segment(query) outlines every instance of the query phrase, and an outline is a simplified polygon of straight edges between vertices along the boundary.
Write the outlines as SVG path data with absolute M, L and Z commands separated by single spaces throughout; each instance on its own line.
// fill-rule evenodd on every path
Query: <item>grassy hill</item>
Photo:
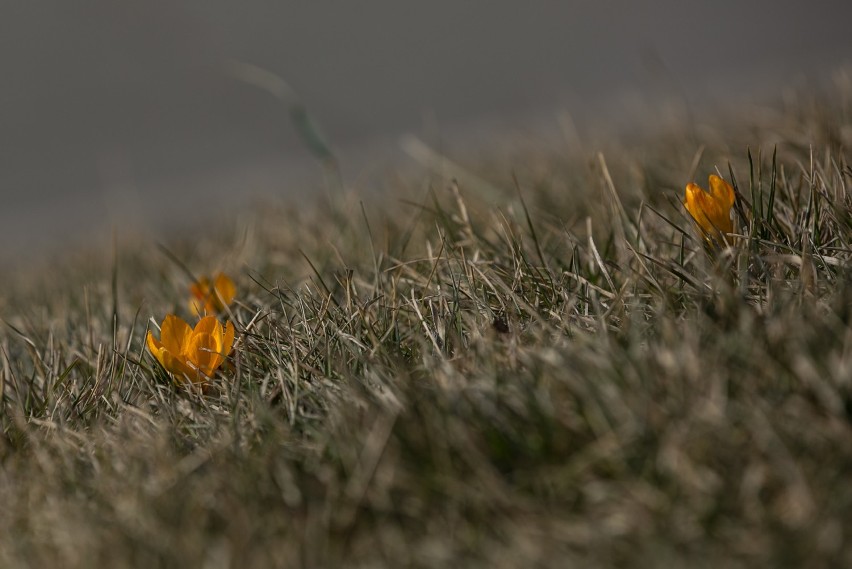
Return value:
M 7 567 L 451 567 L 824 567 L 852 565 L 852 226 L 852 95 L 841 91 L 700 122 L 683 122 L 623 138 L 525 149 L 454 170 L 458 183 L 438 175 L 388 182 L 386 192 L 360 203 L 357 190 L 301 203 L 275 203 L 223 218 L 244 203 L 209 203 L 211 225 L 176 237 L 149 235 L 63 256 L 39 268 L 5 273 L 0 291 L 2 400 L 0 451 L 0 566 Z M 235 278 L 238 297 L 220 317 L 237 327 L 235 350 L 204 392 L 175 385 L 145 348 L 145 334 L 173 312 L 190 321 L 186 292 L 194 277 L 221 270 Z M 706 246 L 681 203 L 686 182 L 704 183 L 716 170 L 737 188 L 735 233 L 728 247 Z

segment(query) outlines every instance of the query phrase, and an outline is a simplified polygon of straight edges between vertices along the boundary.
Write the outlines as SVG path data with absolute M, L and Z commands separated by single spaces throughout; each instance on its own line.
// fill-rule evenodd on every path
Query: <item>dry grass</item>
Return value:
M 3 374 L 0 488 L 0 565 L 4 567 L 293 567 L 382 566 L 583 567 L 832 567 L 852 564 L 852 331 L 851 98 L 835 96 L 708 126 L 690 124 L 594 149 L 535 151 L 479 173 L 498 193 L 440 181 L 425 189 L 398 184 L 392 205 L 360 204 L 353 195 L 318 204 L 263 207 L 201 238 L 168 245 L 191 271 L 227 270 L 238 279 L 239 295 L 231 316 L 240 333 L 230 365 L 203 396 L 173 387 L 143 348 L 149 318 L 185 310 L 187 277 L 150 243 L 119 245 L 113 258 L 81 254 L 29 275 L 7 276 L 0 304 L 0 370 Z M 705 251 L 679 204 L 683 185 L 695 176 L 702 184 L 717 165 L 724 177 L 737 176 L 740 237 L 727 251 Z

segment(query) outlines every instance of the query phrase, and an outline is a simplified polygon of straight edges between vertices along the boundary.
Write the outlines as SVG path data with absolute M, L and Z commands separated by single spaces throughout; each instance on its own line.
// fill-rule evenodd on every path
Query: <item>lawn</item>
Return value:
M 388 178 L 383 190 L 336 189 L 302 200 L 220 204 L 207 227 L 124 238 L 4 274 L 0 291 L 2 400 L 0 451 L 0 567 L 832 567 L 852 565 L 852 173 L 852 92 L 838 89 L 751 109 L 659 124 L 656 128 L 595 141 L 585 136 L 558 145 L 515 145 L 513 152 L 455 164 L 452 179 L 435 172 Z M 202 388 L 175 380 L 150 353 L 144 339 L 172 313 L 195 325 L 188 303 L 192 281 L 223 271 L 236 282 L 236 298 L 216 316 L 236 329 L 232 351 Z M 709 174 L 718 174 L 736 188 L 732 235 L 707 240 L 682 204 L 688 181 L 706 188 Z

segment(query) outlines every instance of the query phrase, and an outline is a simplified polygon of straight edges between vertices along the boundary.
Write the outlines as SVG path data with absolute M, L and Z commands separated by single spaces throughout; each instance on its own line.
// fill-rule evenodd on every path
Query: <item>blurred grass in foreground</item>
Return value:
M 487 200 L 446 180 L 425 187 L 396 182 L 392 201 L 360 203 L 353 193 L 315 204 L 282 204 L 259 208 L 197 238 L 169 243 L 170 250 L 193 272 L 227 271 L 237 279 L 237 299 L 231 308 L 238 339 L 234 356 L 205 396 L 171 386 L 144 348 L 145 330 L 171 310 L 185 315 L 187 276 L 151 243 L 118 246 L 114 256 L 75 253 L 46 270 L 5 275 L 0 297 L 3 436 L 0 440 L 0 565 L 5 567 L 242 566 L 694 567 L 823 566 L 852 565 L 852 283 L 851 97 L 846 91 L 704 124 L 676 125 L 602 145 L 522 151 L 472 170 L 505 193 Z M 711 259 L 680 206 L 684 185 L 717 169 L 738 187 L 743 238 Z

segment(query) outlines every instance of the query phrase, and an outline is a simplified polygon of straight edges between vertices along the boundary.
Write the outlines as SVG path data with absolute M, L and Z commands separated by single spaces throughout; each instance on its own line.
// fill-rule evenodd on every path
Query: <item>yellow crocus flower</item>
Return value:
M 224 326 L 213 316 L 204 317 L 196 325 L 193 330 L 187 322 L 172 314 L 165 316 L 158 341 L 149 330 L 146 340 L 148 349 L 166 371 L 170 372 L 178 383 L 202 383 L 209 379 L 225 360 L 233 345 L 234 339 L 234 326 L 230 321 Z
M 191 299 L 189 304 L 190 310 L 194 315 L 199 316 L 220 312 L 234 300 L 236 293 L 236 286 L 232 279 L 223 273 L 218 273 L 213 280 L 212 287 L 210 280 L 206 277 L 201 278 L 190 286 Z
M 723 242 L 724 236 L 733 232 L 733 222 L 731 218 L 731 212 L 735 199 L 735 194 L 732 186 L 719 176 L 709 175 L 710 192 L 704 191 L 698 184 L 690 183 L 686 186 L 684 205 L 703 232 L 705 238 L 712 239 Z

